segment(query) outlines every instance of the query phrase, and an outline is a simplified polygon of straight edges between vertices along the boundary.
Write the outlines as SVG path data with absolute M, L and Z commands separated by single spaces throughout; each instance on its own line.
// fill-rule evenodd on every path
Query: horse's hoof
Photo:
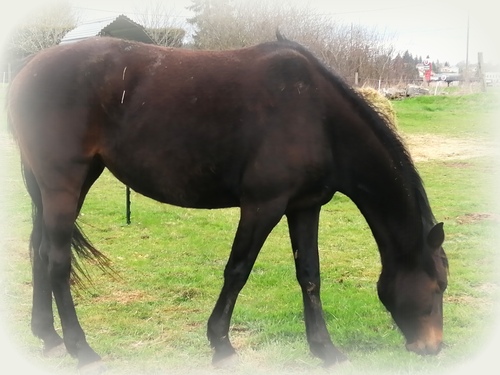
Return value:
M 324 368 L 329 371 L 339 371 L 337 370 L 348 368 L 352 366 L 352 363 L 346 358 L 333 362 L 325 362 L 323 365 Z
M 78 373 L 81 375 L 98 375 L 103 373 L 108 370 L 106 365 L 103 361 L 99 360 L 99 361 L 92 362 L 78 368 Z
M 64 343 L 62 343 L 58 345 L 49 349 L 43 349 L 43 354 L 45 357 L 54 358 L 59 358 L 65 356 L 67 353 L 67 351 Z
M 232 368 L 238 365 L 239 361 L 239 357 L 237 353 L 234 353 L 230 355 L 223 358 L 219 359 L 214 358 L 212 363 L 215 368 L 224 369 Z

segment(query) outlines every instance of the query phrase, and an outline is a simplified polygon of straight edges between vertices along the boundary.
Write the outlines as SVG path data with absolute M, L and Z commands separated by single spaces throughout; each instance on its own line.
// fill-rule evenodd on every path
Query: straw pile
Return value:
M 380 113 L 389 120 L 390 124 L 397 130 L 397 118 L 396 113 L 389 99 L 388 99 L 383 95 L 379 93 L 376 89 L 369 87 L 363 87 L 355 89 L 376 111 Z

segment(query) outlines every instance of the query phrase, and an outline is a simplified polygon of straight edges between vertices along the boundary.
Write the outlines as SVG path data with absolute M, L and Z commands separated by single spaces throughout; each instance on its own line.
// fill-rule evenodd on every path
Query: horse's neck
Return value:
M 338 155 L 345 161 L 341 167 L 344 181 L 343 187 L 340 191 L 349 197 L 357 205 L 371 229 L 382 255 L 392 256 L 395 251 L 412 251 L 419 241 L 422 231 L 422 220 L 418 200 L 416 194 L 419 194 L 411 180 L 411 173 L 404 168 L 413 168 L 409 165 L 402 168 L 400 161 L 394 159 L 371 134 L 366 137 L 349 137 L 349 139 L 356 139 L 357 144 L 343 144 L 344 155 Z

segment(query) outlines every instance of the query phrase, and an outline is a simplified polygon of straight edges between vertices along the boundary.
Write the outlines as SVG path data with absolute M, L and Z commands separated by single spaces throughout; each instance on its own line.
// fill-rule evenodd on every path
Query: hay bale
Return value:
M 356 90 L 375 110 L 383 115 L 389 121 L 390 125 L 397 129 L 397 118 L 396 113 L 394 109 L 390 100 L 380 93 L 375 89 L 370 87 L 362 87 L 360 88 L 356 88 Z

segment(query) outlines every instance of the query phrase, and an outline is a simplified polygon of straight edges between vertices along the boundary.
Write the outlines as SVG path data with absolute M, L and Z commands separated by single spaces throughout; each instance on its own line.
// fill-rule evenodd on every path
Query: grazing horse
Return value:
M 277 41 L 232 51 L 196 51 L 161 47 L 110 38 L 96 38 L 46 49 L 28 60 L 11 83 L 8 98 L 8 117 L 10 128 L 19 146 L 25 181 L 34 206 L 31 240 L 33 272 L 32 332 L 43 341 L 46 352 L 64 343 L 68 352 L 77 359 L 80 367 L 100 361 L 100 357 L 88 344 L 77 317 L 70 288 L 71 271 L 75 269 L 74 252 L 104 262 L 108 259 L 92 246 L 75 223 L 86 194 L 105 168 L 134 191 L 164 203 L 185 207 L 211 209 L 239 206 L 241 215 L 225 271 L 223 287 L 208 322 L 207 333 L 215 364 L 236 355 L 228 334 L 233 308 L 266 238 L 283 216 L 287 219 L 298 281 L 302 291 L 307 339 L 312 353 L 330 365 L 347 359 L 332 343 L 325 323 L 320 296 L 318 233 L 320 210 L 338 190 L 354 201 L 371 229 L 379 249 L 382 269 L 377 285 L 379 297 L 404 335 L 407 349 L 422 354 L 436 354 L 441 350 L 443 325 L 442 301 L 447 282 L 447 259 L 442 247 L 444 238 L 443 225 L 435 221 L 421 180 L 405 147 L 387 120 L 302 46 L 279 36 Z M 52 305 L 53 295 L 62 326 L 62 338 L 55 332 Z

